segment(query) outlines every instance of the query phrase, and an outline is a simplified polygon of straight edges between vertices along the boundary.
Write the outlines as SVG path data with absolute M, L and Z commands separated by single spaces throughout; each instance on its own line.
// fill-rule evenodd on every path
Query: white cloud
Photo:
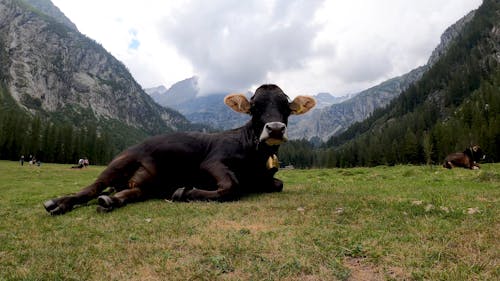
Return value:
M 306 93 L 329 92 L 338 95 L 360 91 L 392 77 L 402 74 L 425 63 L 445 29 L 467 13 L 480 5 L 481 0 L 432 0 L 410 1 L 388 0 L 352 0 L 348 1 L 318 0 L 266 0 L 238 1 L 220 0 L 206 1 L 198 0 L 186 1 L 52 0 L 75 23 L 81 32 L 101 43 L 108 50 L 125 64 L 143 87 L 152 87 L 162 84 L 168 87 L 178 81 L 194 75 L 200 76 L 200 86 L 205 92 L 222 91 L 243 91 L 254 88 L 263 83 L 277 83 L 291 96 Z
M 299 1 L 272 2 L 267 0 L 255 1 L 233 2 L 229 1 L 201 1 L 190 4 L 189 9 L 180 10 L 171 17 L 163 21 L 165 41 L 176 46 L 181 54 L 189 59 L 200 78 L 200 88 L 206 92 L 223 91 L 230 89 L 241 91 L 247 89 L 251 85 L 259 82 L 266 78 L 267 74 L 272 71 L 282 71 L 301 68 L 305 62 L 312 54 L 312 44 L 317 27 L 311 21 L 319 1 L 308 1 L 306 5 Z M 287 9 L 283 8 L 284 2 L 291 4 Z M 227 2 L 234 3 L 227 6 Z

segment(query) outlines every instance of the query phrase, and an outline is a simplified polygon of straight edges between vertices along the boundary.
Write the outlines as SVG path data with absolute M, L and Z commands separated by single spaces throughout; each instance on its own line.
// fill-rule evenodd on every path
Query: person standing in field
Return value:
M 24 164 L 24 155 L 21 155 L 20 162 L 21 166 L 25 165 Z

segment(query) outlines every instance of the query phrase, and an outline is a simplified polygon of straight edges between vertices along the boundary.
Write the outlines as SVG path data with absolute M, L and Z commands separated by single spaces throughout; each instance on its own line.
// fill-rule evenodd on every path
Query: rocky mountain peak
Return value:
M 198 77 L 194 76 L 175 83 L 167 90 L 163 85 L 157 87 L 146 89 L 145 90 L 155 101 L 161 105 L 169 107 L 175 108 L 179 105 L 187 102 L 191 100 L 195 99 L 199 92 Z
M 0 5 L 0 51 L 4 52 L 2 56 L 5 60 L 0 67 L 8 92 L 19 105 L 33 114 L 41 114 L 68 121 L 96 119 L 102 122 L 113 120 L 141 130 L 151 135 L 188 126 L 189 122 L 177 112 L 160 107 L 145 93 L 123 64 L 106 51 L 102 46 L 78 32 L 77 28 L 48 0 L 28 0 L 24 2 L 16 0 L 1 0 Z
M 68 18 L 62 13 L 58 7 L 54 6 L 50 0 L 22 0 L 25 2 L 30 5 L 36 9 L 36 11 L 44 13 L 44 14 L 58 22 L 62 24 L 75 31 L 79 31 L 78 30 L 75 24 Z

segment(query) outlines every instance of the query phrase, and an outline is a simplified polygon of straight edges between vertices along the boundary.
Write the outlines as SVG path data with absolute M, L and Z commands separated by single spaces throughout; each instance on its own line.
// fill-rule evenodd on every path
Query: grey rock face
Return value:
M 124 65 L 107 52 L 103 47 L 78 32 L 77 28 L 45 15 L 32 7 L 18 1 L 5 0 L 0 2 L 0 44 L 8 59 L 8 65 L 2 67 L 8 72 L 6 84 L 11 95 L 21 106 L 33 113 L 67 111 L 77 114 L 91 114 L 98 119 L 113 119 L 144 130 L 150 133 L 156 133 L 177 129 L 184 126 L 188 126 L 189 122 L 181 115 L 175 111 L 166 109 L 158 105 L 147 95 L 133 78 Z

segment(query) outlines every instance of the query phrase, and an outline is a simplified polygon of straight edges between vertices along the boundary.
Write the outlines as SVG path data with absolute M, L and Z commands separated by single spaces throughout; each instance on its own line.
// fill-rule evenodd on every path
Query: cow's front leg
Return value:
M 227 166 L 220 162 L 209 162 L 201 165 L 201 169 L 207 171 L 216 180 L 217 186 L 217 190 L 206 190 L 194 188 L 180 188 L 175 191 L 172 196 L 172 201 L 225 201 L 231 199 L 236 195 L 238 187 L 238 182 L 234 174 Z
M 76 194 L 74 195 L 65 196 L 53 199 L 47 201 L 43 204 L 46 211 L 53 215 L 60 215 L 72 210 L 75 205 L 80 205 L 86 203 L 90 200 L 95 198 L 108 186 L 101 181 L 96 181 Z

